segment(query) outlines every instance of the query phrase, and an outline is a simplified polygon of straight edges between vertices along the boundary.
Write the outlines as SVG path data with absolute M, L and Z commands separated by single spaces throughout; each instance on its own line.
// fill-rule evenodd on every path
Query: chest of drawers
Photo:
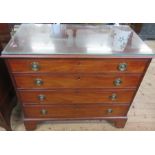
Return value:
M 38 25 L 34 24 L 22 25 L 22 26 L 3 52 L 3 57 L 4 57 L 14 84 L 19 99 L 21 103 L 24 114 L 24 121 L 26 129 L 29 130 L 35 129 L 37 123 L 41 121 L 58 120 L 72 120 L 95 119 L 104 119 L 113 122 L 115 126 L 120 128 L 125 126 L 128 111 L 148 67 L 152 57 L 153 53 L 139 38 L 129 27 L 120 27 L 116 28 L 112 26 L 106 27 L 100 25 L 96 27 L 79 25 L 60 25 L 61 27 L 58 33 L 54 33 L 55 29 L 53 24 L 51 33 L 51 24 L 44 24 Z M 107 38 L 113 29 L 121 29 L 122 33 L 128 31 L 132 33 L 132 34 L 126 43 L 126 47 L 121 51 L 113 50 L 114 46 L 111 42 L 113 38 L 112 36 L 111 41 Z M 85 47 L 86 43 L 92 47 L 94 53 L 90 54 L 92 49 Z M 105 45 L 112 48 L 111 49 L 105 48 Z M 136 44 L 132 42 L 137 40 Z M 110 41 L 111 45 L 107 45 Z M 144 48 L 145 52 L 141 52 Z M 82 36 L 84 32 L 86 35 Z M 93 34 L 95 38 L 92 39 Z

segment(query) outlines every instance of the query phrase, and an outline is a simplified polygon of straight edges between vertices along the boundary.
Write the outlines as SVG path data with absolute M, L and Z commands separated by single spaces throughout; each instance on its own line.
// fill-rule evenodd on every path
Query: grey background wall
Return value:
M 155 23 L 144 23 L 142 27 L 141 31 L 139 35 L 143 40 L 155 40 Z

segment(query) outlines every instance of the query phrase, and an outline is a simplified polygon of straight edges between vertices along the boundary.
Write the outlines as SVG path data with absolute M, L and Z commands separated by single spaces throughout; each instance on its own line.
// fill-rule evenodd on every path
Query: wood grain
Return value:
M 117 75 L 118 74 L 112 75 L 53 75 L 49 74 L 45 75 L 41 74 L 19 74 L 14 76 L 17 86 L 17 88 L 22 89 L 45 89 L 64 88 L 136 88 L 138 85 L 141 78 L 141 75 Z M 122 80 L 122 84 L 120 86 L 116 86 L 114 85 L 114 81 L 118 79 L 120 79 Z M 43 84 L 39 86 L 35 85 L 37 84 L 35 83 L 38 79 L 43 81 Z
M 106 73 L 121 73 L 122 71 L 119 71 L 118 68 L 119 64 L 125 62 L 127 65 L 127 70 L 123 71 L 124 74 L 125 73 L 143 73 L 144 70 L 147 63 L 148 63 L 148 59 L 9 59 L 8 62 L 13 73 L 59 73 Z M 37 62 L 39 65 L 40 69 L 37 71 L 33 71 L 32 68 L 32 64 L 33 62 Z
M 32 105 L 34 106 L 24 106 L 24 111 L 26 118 L 75 118 L 92 117 L 107 117 L 118 116 L 125 116 L 128 110 L 128 105 L 114 106 L 115 105 L 108 106 L 110 105 L 105 106 L 99 105 L 75 105 L 51 106 L 36 106 Z M 44 115 L 40 112 L 43 110 L 47 110 L 47 114 L 44 114 Z M 112 109 L 112 113 L 108 113 L 108 109 Z
M 68 121 L 43 122 L 37 126 L 36 130 L 43 131 L 88 131 L 86 130 L 93 131 L 123 131 L 121 130 L 133 131 L 137 130 L 138 131 L 150 131 L 150 130 L 154 131 L 155 129 L 155 103 L 154 105 L 155 97 L 155 84 L 154 80 L 155 74 L 155 60 L 152 60 L 151 64 L 148 69 L 146 74 L 141 84 L 137 94 L 130 109 L 128 113 L 128 120 L 124 128 L 120 129 L 119 129 L 115 127 L 103 120 L 84 120 L 86 121 L 76 120 Z M 23 118 L 21 112 L 18 107 L 16 107 L 13 112 L 12 117 L 12 126 L 13 130 L 20 131 L 26 130 L 25 129 L 23 122 Z M 24 122 L 25 124 L 29 125 L 29 129 L 31 126 L 34 130 L 35 129 L 36 121 L 35 122 L 29 119 L 26 123 Z M 154 52 L 155 50 L 155 41 L 147 41 L 150 47 L 154 48 Z M 0 130 L 4 130 L 4 129 L 0 127 Z
M 86 104 L 93 103 L 91 104 L 100 103 L 118 103 L 116 104 L 124 103 L 130 103 L 134 95 L 135 91 L 136 90 L 128 90 L 124 89 L 126 90 L 115 90 L 107 91 L 103 90 L 99 91 L 95 90 L 89 90 L 85 91 L 81 90 L 70 90 L 66 91 L 58 90 L 60 91 L 54 90 L 50 90 L 32 91 L 20 91 L 19 93 L 23 104 L 71 104 L 75 103 L 82 104 Z M 45 99 L 41 100 L 38 98 L 40 94 L 45 96 Z M 112 94 L 116 94 L 116 99 L 112 100 L 111 98 Z

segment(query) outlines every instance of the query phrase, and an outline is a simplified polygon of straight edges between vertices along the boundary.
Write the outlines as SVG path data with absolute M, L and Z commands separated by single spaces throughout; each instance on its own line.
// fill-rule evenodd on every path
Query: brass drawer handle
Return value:
M 122 83 L 122 81 L 119 77 L 118 79 L 114 80 L 114 85 L 116 86 L 120 86 Z
M 112 94 L 109 98 L 113 101 L 117 99 L 117 94 L 113 93 Z
M 43 80 L 41 79 L 35 79 L 35 83 L 38 87 L 39 86 L 43 85 Z
M 48 111 L 46 109 L 42 109 L 40 112 L 41 115 L 47 115 Z
M 118 66 L 118 70 L 121 71 L 126 71 L 127 67 L 127 64 L 125 63 L 120 63 Z
M 107 109 L 107 113 L 109 113 L 109 114 L 113 112 L 113 110 L 111 109 Z
M 31 68 L 33 71 L 37 71 L 40 70 L 40 66 L 38 62 L 32 62 L 31 64 Z
M 38 98 L 41 102 L 42 101 L 46 99 L 46 96 L 42 94 L 40 94 L 39 96 L 38 94 Z

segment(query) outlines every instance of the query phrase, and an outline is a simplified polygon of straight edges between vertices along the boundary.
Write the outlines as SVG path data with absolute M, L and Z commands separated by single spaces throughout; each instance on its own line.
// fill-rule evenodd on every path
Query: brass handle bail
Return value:
M 35 79 L 35 83 L 37 86 L 41 86 L 43 84 L 43 80 L 41 79 Z
M 40 70 L 40 66 L 38 62 L 32 62 L 31 64 L 31 68 L 33 71 L 37 71 Z
M 48 111 L 45 109 L 43 109 L 40 111 L 41 115 L 47 115 Z
M 125 63 L 120 63 L 118 66 L 118 70 L 121 71 L 126 71 L 127 67 L 127 64 Z

